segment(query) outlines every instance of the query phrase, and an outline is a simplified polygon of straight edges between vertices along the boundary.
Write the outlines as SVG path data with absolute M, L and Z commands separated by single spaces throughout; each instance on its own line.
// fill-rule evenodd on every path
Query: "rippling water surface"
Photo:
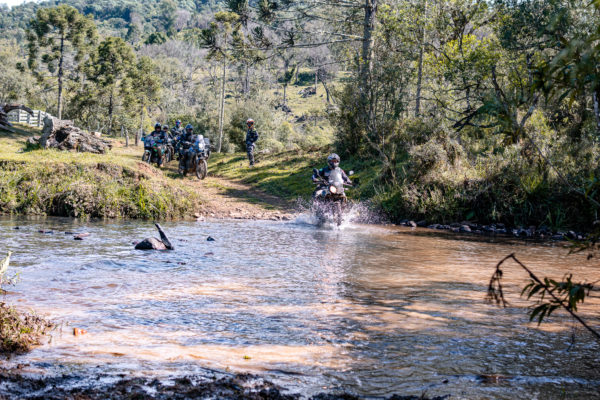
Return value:
M 561 278 L 569 266 L 574 275 L 592 281 L 600 278 L 598 265 L 557 246 L 468 240 L 444 233 L 351 224 L 340 230 L 320 228 L 299 222 L 229 221 L 163 223 L 164 228 L 177 250 L 168 252 L 134 251 L 132 241 L 158 234 L 151 223 L 134 221 L 90 222 L 62 219 L 4 219 L 0 219 L 0 251 L 13 250 L 12 271 L 20 271 L 20 282 L 3 299 L 63 323 L 50 343 L 9 361 L 8 365 L 23 364 L 25 371 L 43 373 L 125 374 L 162 377 L 206 373 L 206 369 L 258 373 L 294 391 L 307 395 L 339 388 L 361 395 L 388 396 L 394 393 L 439 395 L 450 394 L 454 398 L 600 398 L 600 345 L 560 313 L 546 325 L 529 324 L 518 292 L 527 276 L 515 268 L 506 268 L 506 284 L 511 307 L 502 310 L 483 302 L 488 281 L 498 260 L 513 252 L 539 273 Z M 599 327 L 600 302 L 592 298 L 581 311 Z M 64 231 L 92 233 L 84 241 L 76 241 Z M 479 375 L 503 375 L 495 382 L 481 381 Z M 72 326 L 89 331 L 84 336 L 72 336 Z M 38 233 L 39 229 L 53 229 L 53 234 Z M 205 240 L 210 234 L 216 241 Z

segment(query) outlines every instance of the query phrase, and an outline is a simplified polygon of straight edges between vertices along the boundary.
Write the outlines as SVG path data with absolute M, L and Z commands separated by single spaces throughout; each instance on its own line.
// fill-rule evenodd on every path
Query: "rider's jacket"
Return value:
M 154 138 L 160 141 L 165 142 L 167 138 L 167 133 L 163 131 L 158 132 L 154 131 L 151 134 Z
M 176 127 L 172 127 L 170 133 L 171 131 L 171 134 L 172 138 L 177 139 L 182 136 L 185 132 L 183 127 L 178 128 Z
M 333 170 L 328 166 L 325 167 L 317 171 L 318 175 L 313 174 L 312 179 L 314 181 L 318 180 L 321 178 L 326 179 L 324 180 L 329 181 L 329 177 L 331 173 Z M 342 169 L 338 167 L 340 169 L 342 176 L 343 181 L 346 183 L 351 183 L 350 179 Z
M 150 141 L 148 141 L 146 140 L 152 138 L 159 141 L 164 141 L 164 136 L 162 131 L 160 132 L 152 131 L 151 133 L 146 136 L 142 139 L 145 143 L 146 148 L 147 147 L 150 146 Z
M 253 145 L 258 139 L 259 136 L 255 128 L 250 128 L 247 130 L 246 139 L 246 145 L 249 146 Z

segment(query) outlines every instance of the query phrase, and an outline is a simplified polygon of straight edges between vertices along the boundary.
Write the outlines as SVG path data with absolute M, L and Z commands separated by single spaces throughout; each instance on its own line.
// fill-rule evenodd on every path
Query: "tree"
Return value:
M 219 143 L 216 151 L 221 152 L 223 139 L 225 96 L 226 74 L 228 63 L 232 56 L 230 47 L 235 40 L 239 40 L 240 20 L 239 16 L 232 12 L 223 12 L 216 13 L 210 27 L 201 31 L 199 41 L 201 45 L 209 49 L 207 59 L 214 59 L 220 61 L 222 65 L 222 78 L 220 98 L 219 119 Z
M 129 109 L 139 112 L 140 120 L 140 131 L 143 131 L 144 121 L 144 116 L 146 108 L 157 102 L 160 97 L 161 81 L 160 77 L 156 72 L 156 66 L 152 60 L 148 57 L 143 56 L 139 58 L 133 67 L 129 71 L 127 75 L 125 84 L 126 88 L 124 91 L 126 94 L 125 102 Z M 136 147 L 139 142 L 139 136 L 136 132 L 135 141 Z
M 100 43 L 95 51 L 92 55 L 88 67 L 88 78 L 96 85 L 96 89 L 108 97 L 107 111 L 108 117 L 108 128 L 107 133 L 111 135 L 113 127 L 113 119 L 118 102 L 117 93 L 124 97 L 127 93 L 129 87 L 125 84 L 124 80 L 134 67 L 135 55 L 132 49 L 122 38 L 110 37 Z
M 90 45 L 94 43 L 96 36 L 96 27 L 92 19 L 84 16 L 71 6 L 60 5 L 55 7 L 38 9 L 35 18 L 30 21 L 27 31 L 27 37 L 29 52 L 28 66 L 41 81 L 46 81 L 47 77 L 44 72 L 49 73 L 57 83 L 57 117 L 61 118 L 63 110 L 63 97 L 64 79 L 77 78 L 76 71 L 88 52 Z

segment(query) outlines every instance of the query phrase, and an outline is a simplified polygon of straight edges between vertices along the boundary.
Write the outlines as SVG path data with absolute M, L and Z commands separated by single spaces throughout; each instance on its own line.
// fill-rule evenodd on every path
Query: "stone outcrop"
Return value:
M 74 126 L 72 121 L 66 120 L 60 120 L 54 117 L 47 116 L 44 120 L 44 126 L 42 132 L 42 136 L 39 141 L 42 148 L 55 148 L 61 150 L 69 150 L 81 152 L 88 152 L 100 154 L 104 153 L 113 146 L 110 142 L 88 132 Z

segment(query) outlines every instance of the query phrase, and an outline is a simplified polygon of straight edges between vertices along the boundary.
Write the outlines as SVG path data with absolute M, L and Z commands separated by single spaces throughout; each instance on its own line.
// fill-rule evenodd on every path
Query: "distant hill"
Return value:
M 128 39 L 132 43 L 156 31 L 179 30 L 183 28 L 197 24 L 198 16 L 211 9 L 218 7 L 216 0 L 146 0 L 142 2 L 131 0 L 50 0 L 37 3 L 31 2 L 9 8 L 4 5 L 0 5 L 0 38 L 13 38 L 22 39 L 29 20 L 35 15 L 37 9 L 43 7 L 50 7 L 60 4 L 66 4 L 74 7 L 84 14 L 93 16 L 103 34 L 118 36 Z

